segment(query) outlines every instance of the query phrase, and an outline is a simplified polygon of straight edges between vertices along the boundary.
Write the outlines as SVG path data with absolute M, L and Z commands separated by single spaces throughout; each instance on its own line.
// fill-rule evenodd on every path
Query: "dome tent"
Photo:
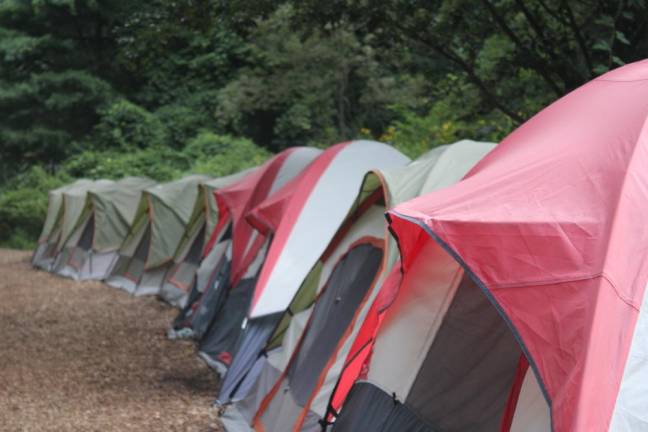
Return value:
M 213 197 L 218 208 L 218 220 L 204 252 L 205 258 L 197 273 L 196 281 L 190 293 L 187 303 L 176 318 L 170 336 L 193 337 L 200 340 L 219 311 L 233 284 L 253 284 L 260 261 L 265 255 L 265 250 L 270 237 L 257 233 L 243 217 L 249 210 L 278 190 L 300 173 L 321 151 L 315 148 L 303 147 L 294 147 L 277 154 L 245 178 L 227 187 L 214 191 Z
M 163 279 L 172 262 L 173 256 L 181 240 L 198 194 L 198 185 L 209 178 L 205 176 L 193 175 L 179 180 L 154 186 L 143 191 L 130 231 L 119 250 L 117 259 L 106 281 L 110 286 L 121 288 L 135 295 L 145 295 L 158 294 Z
M 456 182 L 478 161 L 493 148 L 495 144 L 466 141 L 447 146 L 438 147 L 405 166 L 381 170 L 372 170 L 366 175 L 351 212 L 307 279 L 319 279 L 314 288 L 311 283 L 302 285 L 264 348 L 266 355 L 259 357 L 256 367 L 260 369 L 256 382 L 251 386 L 249 394 L 228 410 L 226 421 L 229 430 L 236 430 L 229 421 L 238 418 L 251 425 L 253 418 L 267 430 L 309 430 L 314 427 L 321 428 L 320 421 L 326 418 L 330 398 L 344 364 L 359 354 L 351 351 L 351 343 L 398 255 L 397 249 L 386 230 L 384 212 L 393 205 L 424 193 Z M 240 398 L 244 396 L 239 390 L 235 397 Z
M 227 367 L 248 336 L 256 338 L 273 325 L 274 320 L 287 306 L 300 283 L 294 277 L 304 277 L 322 252 L 348 212 L 357 189 L 368 167 L 379 166 L 395 166 L 408 159 L 391 146 L 371 141 L 350 141 L 332 146 L 322 153 L 304 172 L 290 196 L 288 205 L 279 207 L 286 210 L 275 232 L 255 284 L 251 284 L 243 289 L 231 291 L 237 296 L 230 296 L 222 314 L 211 325 L 208 333 L 202 338 L 199 349 L 202 357 L 220 362 L 221 371 Z M 274 300 L 277 310 L 249 317 L 249 323 L 246 317 L 267 288 L 273 292 L 266 291 L 267 298 Z M 280 284 L 276 279 L 281 272 L 284 279 Z M 275 273 L 269 286 L 269 272 Z
M 377 336 L 366 379 L 355 384 L 332 430 L 471 430 L 477 425 L 483 430 L 538 431 L 644 430 L 648 425 L 645 413 L 648 372 L 646 354 L 648 298 L 644 294 L 648 273 L 645 246 L 648 242 L 647 174 L 644 168 L 648 163 L 648 60 L 611 71 L 563 97 L 515 130 L 458 185 L 407 202 L 390 211 L 391 227 L 397 237 L 402 255 L 403 282 Z
M 128 232 L 132 223 L 143 189 L 153 186 L 155 182 L 147 178 L 128 177 L 118 181 L 97 183 L 86 191 L 74 192 L 64 192 L 63 197 L 67 206 L 75 208 L 76 221 L 70 234 L 65 240 L 61 251 L 58 256 L 54 271 L 60 275 L 78 279 L 103 279 L 108 275 L 111 265 L 116 261 L 117 251 Z
M 160 292 L 160 297 L 167 302 L 175 306 L 181 307 L 185 304 L 197 271 L 203 259 L 203 252 L 216 226 L 218 219 L 218 206 L 214 197 L 214 191 L 237 182 L 252 172 L 254 168 L 204 182 L 198 185 L 198 194 L 193 211 L 182 238 L 173 258 L 173 265 L 165 276 Z
M 263 346 L 265 340 L 306 276 L 316 263 L 350 211 L 365 173 L 372 167 L 390 167 L 401 166 L 409 161 L 406 157 L 389 145 L 368 141 L 351 141 L 330 147 L 305 171 L 291 192 L 271 199 L 254 210 L 250 215 L 259 230 L 269 226 L 275 231 L 274 239 L 260 275 L 260 280 L 251 292 L 248 307 L 242 317 L 249 316 L 243 336 L 237 342 L 237 349 L 232 366 L 228 371 L 224 382 L 231 383 L 236 387 L 236 377 L 247 375 L 250 359 L 254 360 Z M 264 303 L 269 308 L 277 308 L 266 313 L 250 315 L 256 301 L 262 297 L 278 301 L 271 305 Z M 381 219 L 380 228 L 381 233 L 385 224 Z
M 31 261 L 33 266 L 49 271 L 56 255 L 56 248 L 59 241 L 61 227 L 63 216 L 63 192 L 75 188 L 86 187 L 92 183 L 92 180 L 84 179 L 79 179 L 72 183 L 53 190 L 49 191 L 48 196 L 48 204 L 46 218 L 44 222 L 42 231 L 39 237 L 37 246 L 33 253 Z

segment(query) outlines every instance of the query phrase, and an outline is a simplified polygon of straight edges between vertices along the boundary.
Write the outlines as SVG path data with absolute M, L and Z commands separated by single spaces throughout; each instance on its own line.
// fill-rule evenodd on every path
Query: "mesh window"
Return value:
M 371 286 L 382 261 L 382 250 L 372 245 L 364 244 L 354 248 L 338 263 L 330 277 L 324 290 L 317 302 L 306 334 L 303 339 L 297 356 L 292 363 L 288 374 L 291 390 L 297 403 L 304 407 L 315 388 L 320 375 L 342 336 L 353 318 L 357 309 Z
M 436 429 L 444 431 L 499 431 L 501 418 L 511 388 L 521 351 L 513 335 L 494 307 L 469 276 L 464 276 L 446 316 L 409 392 L 405 403 Z

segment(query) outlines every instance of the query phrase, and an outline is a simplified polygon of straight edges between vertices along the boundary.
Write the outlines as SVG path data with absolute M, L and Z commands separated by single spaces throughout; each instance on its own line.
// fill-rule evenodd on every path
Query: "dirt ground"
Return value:
M 217 377 L 196 357 L 192 342 L 172 342 L 165 339 L 164 332 L 176 311 L 151 298 L 135 298 L 121 291 L 96 282 L 75 282 L 32 269 L 29 263 L 30 253 L 0 249 L 0 431 L 218 431 L 216 412 L 211 406 L 218 386 Z

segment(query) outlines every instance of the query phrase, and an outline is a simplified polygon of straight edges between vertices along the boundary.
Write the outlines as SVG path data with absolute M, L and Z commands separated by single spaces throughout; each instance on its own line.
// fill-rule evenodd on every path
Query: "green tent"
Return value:
M 219 210 L 213 191 L 235 183 L 255 169 L 251 168 L 231 175 L 210 180 L 200 184 L 198 188 L 198 194 L 191 216 L 173 259 L 173 266 L 166 274 L 160 290 L 160 298 L 175 306 L 183 307 L 187 297 L 195 280 L 196 273 L 203 262 L 205 248 L 215 229 L 219 219 Z
M 117 251 L 126 237 L 135 216 L 143 190 L 152 186 L 156 183 L 148 178 L 128 177 L 116 182 L 108 181 L 99 181 L 84 190 L 65 191 L 62 198 L 70 221 L 64 221 L 62 245 L 53 270 L 58 274 L 76 279 L 102 279 L 106 277 L 112 264 L 116 261 Z
M 63 193 L 66 191 L 87 187 L 93 183 L 93 180 L 84 179 L 80 179 L 75 182 L 50 191 L 48 194 L 48 208 L 42 231 L 39 237 L 38 244 L 32 256 L 32 264 L 36 267 L 46 270 L 50 270 L 56 256 L 57 248 L 61 234 L 64 210 L 63 205 Z
M 129 232 L 119 250 L 115 264 L 106 280 L 109 285 L 123 289 L 135 295 L 158 294 L 166 273 L 173 264 L 173 259 L 182 240 L 187 226 L 190 222 L 195 204 L 199 194 L 199 185 L 209 180 L 207 176 L 193 175 L 180 180 L 154 186 L 143 191 Z

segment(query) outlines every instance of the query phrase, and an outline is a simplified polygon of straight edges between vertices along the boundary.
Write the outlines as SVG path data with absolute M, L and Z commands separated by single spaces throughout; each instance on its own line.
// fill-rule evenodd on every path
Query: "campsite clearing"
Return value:
M 215 409 L 209 408 L 216 394 L 218 379 L 196 356 L 193 345 L 188 342 L 171 342 L 165 339 L 164 330 L 177 312 L 150 297 L 136 298 L 98 282 L 77 282 L 31 268 L 28 252 L 0 249 L 0 328 L 3 340 L 0 352 L 0 431 L 218 431 Z

